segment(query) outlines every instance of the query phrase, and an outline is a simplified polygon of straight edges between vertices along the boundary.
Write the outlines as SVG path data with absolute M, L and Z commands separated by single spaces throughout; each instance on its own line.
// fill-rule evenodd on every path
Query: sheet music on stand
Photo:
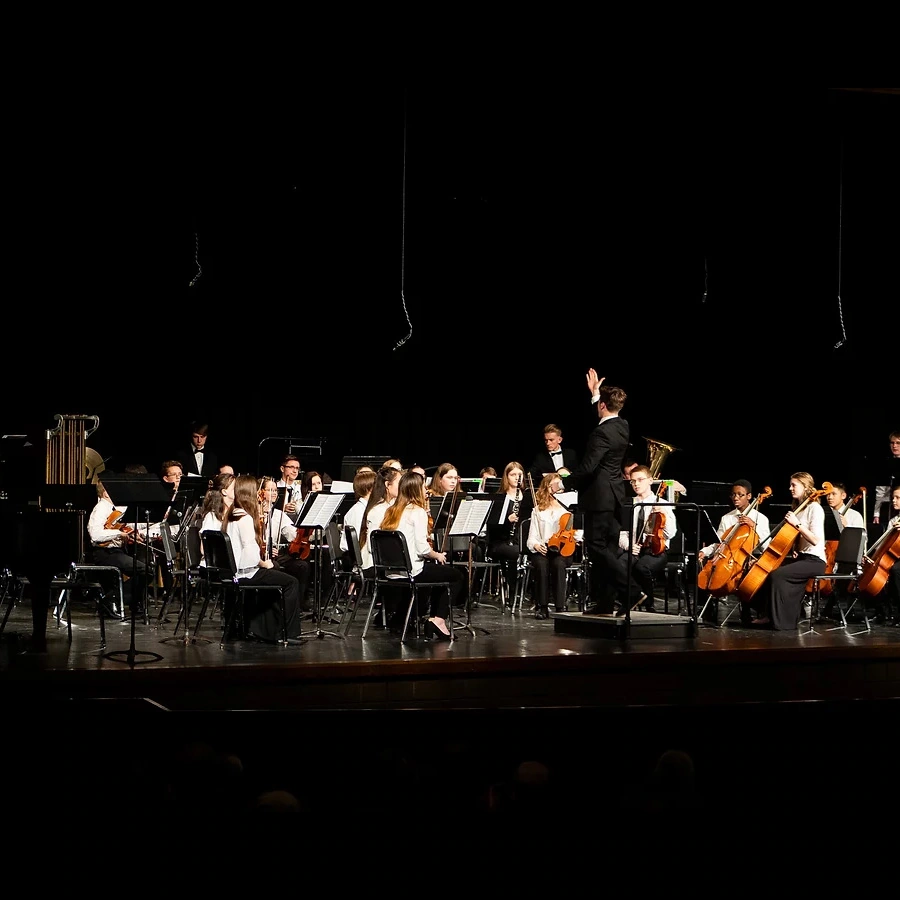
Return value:
M 465 500 L 458 505 L 450 530 L 450 536 L 467 535 L 478 535 L 482 531 L 493 501 L 489 500 Z
M 330 523 L 345 496 L 344 494 L 332 494 L 318 491 L 310 494 L 301 510 L 296 524 L 298 528 L 326 528 Z

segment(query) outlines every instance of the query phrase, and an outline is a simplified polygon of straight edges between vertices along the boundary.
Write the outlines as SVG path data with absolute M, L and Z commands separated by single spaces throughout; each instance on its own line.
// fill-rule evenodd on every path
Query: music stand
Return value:
M 153 474 L 105 475 L 100 479 L 116 506 L 128 506 L 119 521 L 137 527 L 145 522 L 148 532 L 151 515 L 155 521 L 162 520 L 171 502 L 171 492 L 166 484 L 162 482 Z M 103 654 L 103 658 L 126 663 L 133 667 L 136 662 L 160 661 L 162 656 L 151 651 L 135 651 L 136 605 L 137 599 L 132 592 L 131 613 L 131 636 L 129 650 L 111 651 Z M 143 601 L 146 621 L 148 598 L 146 594 L 146 586 L 152 576 L 149 564 L 149 536 L 146 535 L 147 551 L 145 558 L 146 580 Z M 133 587 L 137 572 L 135 551 L 132 573 Z M 137 661 L 137 656 L 148 657 Z
M 94 508 L 98 497 L 96 486 L 91 484 L 65 485 L 52 484 L 43 486 L 40 490 L 40 497 L 41 507 L 44 511 L 53 510 L 76 514 L 78 523 L 77 546 L 77 559 L 80 563 L 84 557 L 84 515 Z
M 321 573 L 323 561 L 322 554 L 324 547 L 324 533 L 348 495 L 342 494 L 332 494 L 319 491 L 309 493 L 300 511 L 296 528 L 312 529 L 316 534 L 316 566 L 314 582 L 314 605 L 313 620 L 316 626 L 313 632 L 301 632 L 300 638 L 313 634 L 319 639 L 329 636 L 345 639 L 343 634 L 322 630 L 322 620 L 324 609 L 321 594 Z
M 468 587 L 466 607 L 466 623 L 462 626 L 475 637 L 475 627 L 471 623 L 472 588 L 473 574 L 472 547 L 474 539 L 480 534 L 492 506 L 492 500 L 463 500 L 457 504 L 449 529 L 450 544 L 452 553 L 452 537 L 468 537 L 467 562 L 467 569 Z M 477 625 L 479 631 L 486 635 L 491 633 L 486 629 Z M 451 559 L 451 565 L 456 564 Z

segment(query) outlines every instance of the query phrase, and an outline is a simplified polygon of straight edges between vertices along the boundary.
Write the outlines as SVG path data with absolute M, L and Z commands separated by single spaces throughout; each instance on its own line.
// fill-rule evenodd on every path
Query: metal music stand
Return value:
M 319 639 L 328 636 L 344 639 L 344 635 L 336 632 L 322 630 L 324 606 L 321 595 L 322 589 L 322 572 L 325 530 L 335 517 L 339 508 L 347 495 L 341 494 L 332 494 L 319 491 L 308 494 L 297 521 L 297 528 L 312 529 L 316 535 L 316 565 L 314 583 L 314 605 L 313 620 L 315 624 L 315 631 L 301 632 L 300 637 L 312 635 Z
M 115 475 L 106 474 L 100 479 L 116 506 L 128 506 L 120 521 L 137 527 L 145 523 L 148 531 L 151 520 L 160 522 L 170 505 L 172 497 L 170 486 L 162 482 L 154 474 Z M 132 593 L 131 614 L 131 632 L 130 645 L 127 650 L 106 652 L 103 657 L 115 661 L 126 662 L 132 667 L 138 662 L 160 661 L 163 656 L 150 651 L 139 651 L 135 650 L 136 598 Z M 151 568 L 147 564 L 146 569 L 147 584 L 151 576 Z M 136 577 L 136 554 L 132 572 L 132 580 Z M 143 599 L 145 615 L 149 598 L 145 595 Z M 137 656 L 147 657 L 138 661 Z M 146 554 L 149 558 L 149 542 Z
M 452 538 L 457 537 L 468 537 L 467 559 L 466 563 L 468 583 L 465 624 L 460 626 L 475 636 L 475 627 L 485 635 L 489 635 L 490 631 L 482 627 L 471 625 L 471 618 L 473 569 L 472 551 L 473 543 L 483 528 L 492 505 L 492 500 L 463 500 L 458 503 L 449 527 L 450 548 L 452 553 Z M 457 564 L 451 561 L 452 566 Z

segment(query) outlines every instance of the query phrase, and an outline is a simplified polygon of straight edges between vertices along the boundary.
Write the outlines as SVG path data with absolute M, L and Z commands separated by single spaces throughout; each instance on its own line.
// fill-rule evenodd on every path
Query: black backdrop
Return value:
M 18 227 L 11 249 L 24 283 L 9 296 L 3 433 L 51 427 L 55 413 L 99 415 L 100 427 L 90 442 L 115 470 L 140 461 L 153 471 L 180 447 L 194 417 L 209 419 L 211 448 L 242 472 L 270 467 L 277 444 L 259 445 L 267 436 L 325 439 L 324 455 L 303 461 L 338 477 L 344 455 L 388 454 L 429 466 L 452 460 L 465 476 L 516 459 L 530 463 L 548 421 L 562 425 L 567 445 L 580 449 L 594 420 L 583 378 L 589 365 L 626 389 L 636 457 L 645 457 L 644 436 L 676 445 L 664 473 L 685 480 L 748 477 L 786 499 L 790 472 L 807 468 L 817 480 L 863 481 L 898 423 L 887 365 L 896 363 L 897 157 L 897 92 L 707 87 L 664 94 L 549 86 L 530 92 L 495 86 L 318 93 L 301 104 L 205 101 L 192 110 L 189 126 L 164 114 L 126 131 L 101 102 L 58 124 L 70 140 L 20 147 L 23 178 L 13 191 Z

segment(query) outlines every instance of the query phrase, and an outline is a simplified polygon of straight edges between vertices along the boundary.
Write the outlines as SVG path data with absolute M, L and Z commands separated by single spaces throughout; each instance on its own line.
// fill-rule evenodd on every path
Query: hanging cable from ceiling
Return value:
M 838 252 L 838 271 L 837 294 L 838 315 L 841 329 L 841 339 L 833 345 L 833 349 L 838 349 L 847 341 L 847 337 L 843 315 L 841 295 L 842 257 L 842 217 L 843 195 L 843 141 L 842 139 L 840 150 L 839 183 L 839 229 Z
M 412 324 L 410 319 L 405 297 L 405 255 L 406 177 L 407 131 L 407 92 L 404 90 L 404 114 L 403 147 L 402 196 L 402 218 L 401 241 L 401 300 L 404 313 L 409 329 L 408 334 L 394 345 L 393 350 L 395 351 L 404 345 L 412 336 Z

